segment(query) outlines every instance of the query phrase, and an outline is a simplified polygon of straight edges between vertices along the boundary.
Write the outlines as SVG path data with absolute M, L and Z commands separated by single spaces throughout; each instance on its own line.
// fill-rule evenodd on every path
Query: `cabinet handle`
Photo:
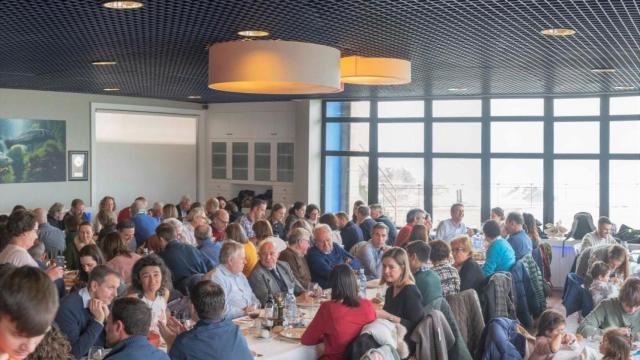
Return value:
M 276 136 L 278 134 L 276 132 L 272 132 L 271 134 L 272 136 Z
M 226 133 L 227 137 L 228 136 L 234 135 L 231 133 Z

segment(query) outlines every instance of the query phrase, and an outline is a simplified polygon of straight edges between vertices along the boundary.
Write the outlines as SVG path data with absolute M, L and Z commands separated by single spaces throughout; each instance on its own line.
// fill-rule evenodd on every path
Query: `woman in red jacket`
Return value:
M 311 323 L 301 338 L 302 345 L 315 345 L 321 342 L 325 342 L 325 350 L 322 359 L 342 359 L 347 347 L 360 333 L 362 327 L 376 319 L 376 313 L 370 300 L 359 298 L 358 293 L 358 282 L 354 273 L 347 264 L 339 264 L 334 267 L 330 275 L 329 282 L 332 290 L 331 295 L 332 299 L 322 304 Z

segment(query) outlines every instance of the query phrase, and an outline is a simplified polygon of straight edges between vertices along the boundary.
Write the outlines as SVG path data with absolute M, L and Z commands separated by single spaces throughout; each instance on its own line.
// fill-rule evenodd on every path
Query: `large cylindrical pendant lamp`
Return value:
M 250 41 L 237 41 L 214 44 L 209 49 L 209 65 L 208 86 L 212 89 L 231 92 L 261 94 L 307 94 L 330 93 L 341 91 L 340 80 L 340 54 L 339 50 L 327 46 L 301 42 L 269 40 L 254 40 Z
M 381 58 L 357 56 L 349 56 L 341 59 L 341 79 L 344 83 L 364 85 L 397 85 L 406 84 L 411 82 L 411 63 L 406 60 L 391 58 Z

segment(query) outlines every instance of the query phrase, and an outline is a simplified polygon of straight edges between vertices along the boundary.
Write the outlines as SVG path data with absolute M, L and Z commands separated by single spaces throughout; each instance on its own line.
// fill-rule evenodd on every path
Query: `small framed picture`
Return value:
M 88 151 L 68 151 L 68 181 L 84 181 L 88 180 Z

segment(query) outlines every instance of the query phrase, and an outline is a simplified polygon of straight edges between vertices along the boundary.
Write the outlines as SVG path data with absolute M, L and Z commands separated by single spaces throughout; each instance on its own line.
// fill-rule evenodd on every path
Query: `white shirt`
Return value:
M 234 274 L 223 265 L 218 265 L 211 279 L 222 287 L 225 295 L 226 311 L 225 315 L 231 319 L 234 319 L 245 315 L 244 308 L 252 304 L 258 303 L 258 300 L 254 294 L 247 279 L 242 272 Z
M 436 236 L 436 240 L 442 240 L 448 243 L 450 240 L 459 235 L 463 235 L 467 233 L 467 229 L 464 223 L 460 222 L 457 226 L 451 219 L 447 219 L 440 222 L 437 229 Z
M 601 238 L 596 230 L 585 235 L 582 240 L 581 246 L 581 250 L 591 247 L 595 247 L 603 245 L 610 245 L 617 244 L 616 240 L 610 235 L 604 238 Z
M 0 264 L 9 263 L 14 265 L 18 267 L 27 265 L 28 266 L 35 267 L 39 268 L 38 264 L 28 252 L 27 250 L 19 246 L 12 244 L 8 244 L 5 248 L 0 254 Z

